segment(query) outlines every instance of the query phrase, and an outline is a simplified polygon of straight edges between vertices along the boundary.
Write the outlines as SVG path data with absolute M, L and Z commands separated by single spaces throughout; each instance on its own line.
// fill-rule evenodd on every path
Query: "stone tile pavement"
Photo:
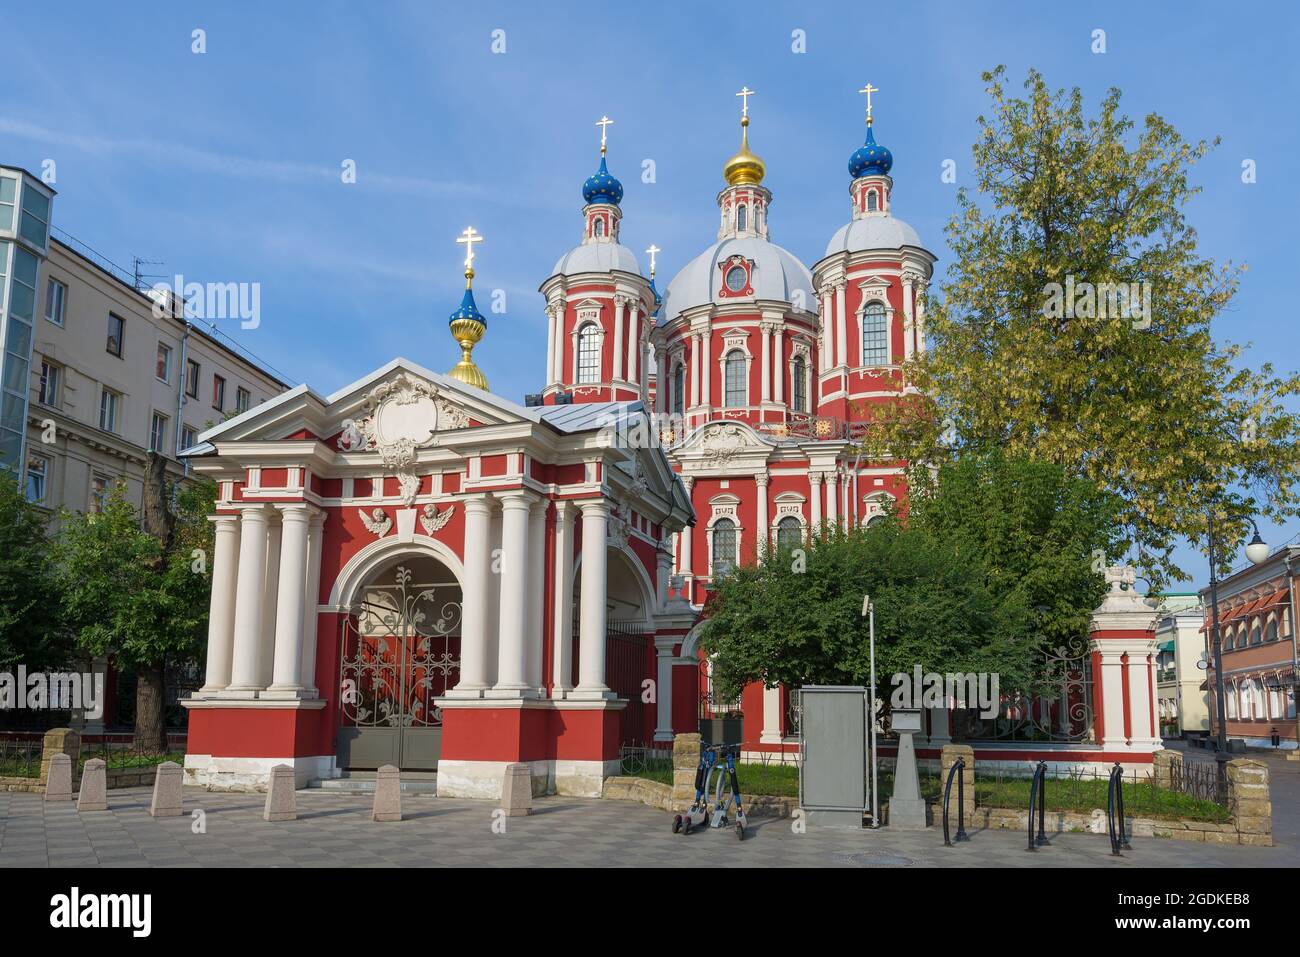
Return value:
M 923 833 L 852 831 L 813 828 L 796 835 L 787 819 L 754 818 L 747 838 L 739 843 L 732 832 L 709 831 L 673 836 L 668 814 L 631 802 L 554 798 L 537 799 L 531 817 L 505 819 L 506 834 L 493 833 L 493 803 L 404 795 L 404 822 L 371 823 L 369 795 L 298 791 L 298 821 L 266 824 L 261 818 L 265 796 L 185 790 L 185 815 L 157 820 L 148 816 L 149 788 L 109 791 L 110 811 L 78 814 L 74 803 L 44 804 L 39 795 L 0 792 L 0 867 L 333 867 L 518 866 L 587 867 L 748 866 L 769 867 L 1006 866 L 1136 868 L 1145 867 L 1264 867 L 1300 865 L 1296 847 L 1250 848 L 1138 838 L 1123 858 L 1112 858 L 1105 835 L 1064 834 L 1053 837 L 1053 846 L 1031 854 L 1024 850 L 1024 834 L 999 831 L 975 831 L 969 843 L 945 850 L 938 828 Z M 192 833 L 194 808 L 205 810 L 206 833 Z

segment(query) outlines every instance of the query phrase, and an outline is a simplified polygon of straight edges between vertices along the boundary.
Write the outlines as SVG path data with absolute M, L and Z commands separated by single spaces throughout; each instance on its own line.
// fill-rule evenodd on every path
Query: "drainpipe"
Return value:
M 1291 554 L 1286 561 L 1286 567 L 1288 575 L 1288 606 L 1291 612 L 1290 619 L 1290 624 L 1292 635 L 1292 659 L 1293 669 L 1292 680 L 1293 702 L 1296 708 L 1296 718 L 1297 748 L 1300 749 L 1300 657 L 1297 646 L 1298 637 L 1296 616 L 1297 606 L 1295 585 L 1296 575 L 1295 555 Z
M 860 506 L 858 479 L 858 469 L 862 454 L 860 449 L 856 454 L 853 467 L 852 484 L 853 505 L 852 510 L 854 528 L 860 524 L 859 510 Z M 849 513 L 846 506 L 845 514 Z
M 178 462 L 183 432 L 183 416 L 185 404 L 185 384 L 187 376 L 187 350 L 191 327 L 188 318 L 185 314 L 184 302 L 182 298 L 181 317 L 184 322 L 184 331 L 182 338 L 179 363 L 177 371 L 177 386 L 178 390 L 175 437 L 175 452 Z M 190 467 L 188 459 L 183 462 L 183 475 L 189 476 Z

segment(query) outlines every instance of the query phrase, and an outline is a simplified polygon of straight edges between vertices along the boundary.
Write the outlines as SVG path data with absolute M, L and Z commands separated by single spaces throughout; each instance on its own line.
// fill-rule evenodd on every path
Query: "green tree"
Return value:
M 1101 601 L 1105 583 L 1092 566 L 1092 550 L 1105 547 L 1115 534 L 1115 507 L 1110 497 L 1057 466 L 992 456 L 945 465 L 932 477 L 916 476 L 909 514 L 890 515 L 869 527 L 829 531 L 794 549 L 769 550 L 757 565 L 742 566 L 718 581 L 708 607 L 701 645 L 714 660 L 714 677 L 728 694 L 753 681 L 797 687 L 808 683 L 865 684 L 869 676 L 868 622 L 861 616 L 863 595 L 871 595 L 876 611 L 877 676 L 882 688 L 890 675 L 920 666 L 929 671 L 998 672 L 1004 690 L 1041 691 L 1044 652 L 1086 635 L 1088 613 Z
M 71 648 L 67 633 L 60 625 L 59 598 L 44 513 L 28 501 L 11 474 L 0 473 L 0 668 L 23 664 L 33 670 L 57 668 L 68 664 Z
M 118 667 L 133 667 L 137 674 L 135 739 L 136 747 L 165 750 L 164 669 L 169 660 L 194 658 L 200 653 L 206 630 L 211 579 L 212 531 L 206 518 L 214 506 L 215 483 L 193 483 L 173 489 L 174 497 L 165 493 L 159 456 L 152 454 L 145 482 L 145 528 L 120 483 L 113 488 L 104 509 L 97 514 L 64 513 L 63 529 L 55 550 L 68 622 L 79 648 L 88 655 L 112 655 Z
M 880 411 L 871 445 L 917 461 L 949 455 L 939 434 L 957 435 L 962 449 L 995 449 L 1058 464 L 1113 491 L 1122 502 L 1123 548 L 1134 547 L 1154 584 L 1188 577 L 1169 557 L 1180 537 L 1204 540 L 1207 508 L 1216 503 L 1225 529 L 1241 534 L 1251 512 L 1279 518 L 1297 514 L 1300 467 L 1300 417 L 1287 410 L 1286 400 L 1300 392 L 1300 376 L 1240 367 L 1241 347 L 1214 339 L 1211 326 L 1236 292 L 1240 270 L 1199 255 L 1196 234 L 1184 215 L 1195 192 L 1190 171 L 1214 144 L 1186 141 L 1163 118 L 1151 113 L 1140 126 L 1120 112 L 1120 92 L 1111 89 L 1095 116 L 1086 116 L 1080 91 L 1052 91 L 1038 72 L 1029 71 L 1023 98 L 1006 94 L 1002 67 L 984 75 L 993 107 L 973 148 L 975 192 L 959 191 L 958 211 L 946 229 L 955 259 L 938 295 L 927 304 L 928 349 L 907 370 L 919 393 L 895 409 Z M 1087 298 L 1090 288 L 1138 283 L 1150 299 L 1139 296 L 1126 317 L 1115 298 Z

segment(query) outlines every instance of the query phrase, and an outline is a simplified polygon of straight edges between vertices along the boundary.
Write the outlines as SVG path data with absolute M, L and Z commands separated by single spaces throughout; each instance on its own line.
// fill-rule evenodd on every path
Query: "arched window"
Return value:
M 672 392 L 671 396 L 672 404 L 672 412 L 676 414 L 683 414 L 684 410 L 684 364 L 679 363 L 675 369 L 672 384 Z
M 600 365 L 601 359 L 600 338 L 600 328 L 594 323 L 588 323 L 579 331 L 578 354 L 578 366 L 577 383 L 582 384 L 596 383 L 600 381 Z
M 889 364 L 888 331 L 885 306 L 880 301 L 873 301 L 867 305 L 863 312 L 862 321 L 863 340 L 862 351 L 862 365 L 868 366 Z
M 867 211 L 877 211 L 878 207 L 878 200 L 876 190 L 870 190 L 867 194 Z
M 1249 643 L 1253 645 L 1261 643 L 1262 635 L 1259 620 L 1256 618 L 1252 620 L 1250 627 L 1250 639 Z
M 1265 640 L 1270 642 L 1278 639 L 1278 624 L 1276 616 L 1271 615 L 1267 624 Z
M 747 228 L 747 209 L 746 205 L 742 204 L 737 207 L 736 221 L 738 230 L 743 230 Z
M 599 238 L 604 236 L 604 221 L 600 218 L 596 218 L 593 223 L 593 236 Z
M 1226 689 L 1225 705 L 1226 717 L 1232 719 L 1237 719 L 1237 701 L 1236 688 L 1230 684 Z
M 725 362 L 725 387 L 724 406 L 729 407 L 741 407 L 745 405 L 747 400 L 746 379 L 746 356 L 741 350 L 734 350 L 727 354 Z
M 737 544 L 737 531 L 735 523 L 729 519 L 723 518 L 715 522 L 712 529 L 712 575 L 717 576 L 726 575 L 735 565 L 738 551 Z
M 800 545 L 802 538 L 802 525 L 796 517 L 787 515 L 778 522 L 777 529 L 777 545 L 778 549 L 794 548 Z
M 792 364 L 792 409 L 797 412 L 807 412 L 807 402 L 806 366 L 802 357 L 797 357 Z

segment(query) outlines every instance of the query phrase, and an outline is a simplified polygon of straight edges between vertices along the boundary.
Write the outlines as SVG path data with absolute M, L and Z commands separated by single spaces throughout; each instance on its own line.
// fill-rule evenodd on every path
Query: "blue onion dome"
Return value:
M 582 194 L 587 204 L 598 203 L 604 203 L 618 205 L 623 197 L 624 189 L 620 181 L 608 172 L 605 156 L 602 155 L 598 170 L 583 183 Z
M 892 167 L 892 155 L 889 149 L 878 145 L 875 140 L 872 128 L 869 124 L 864 145 L 856 150 L 851 156 L 848 163 L 848 170 L 854 179 L 869 175 L 887 175 Z
M 449 325 L 462 320 L 473 320 L 487 326 L 486 317 L 478 310 L 473 296 L 472 289 L 467 286 L 461 304 L 449 317 Z

